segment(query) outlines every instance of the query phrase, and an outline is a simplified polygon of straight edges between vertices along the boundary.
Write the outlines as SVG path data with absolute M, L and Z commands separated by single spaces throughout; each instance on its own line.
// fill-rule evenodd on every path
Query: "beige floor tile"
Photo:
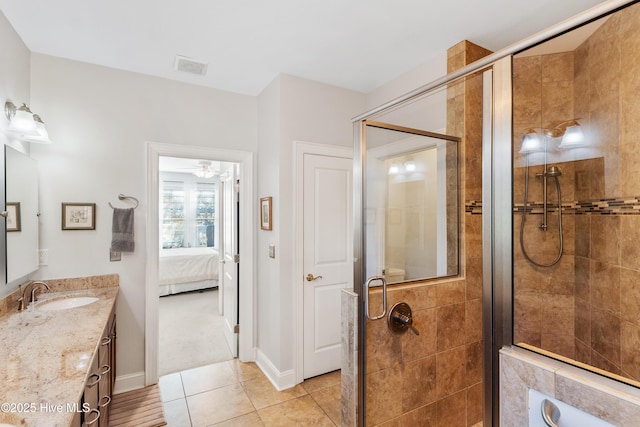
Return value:
M 242 386 L 256 409 L 260 409 L 289 400 L 294 399 L 307 394 L 307 392 L 299 385 L 283 391 L 277 391 L 270 381 L 265 377 L 261 377 L 250 381 L 242 382 Z
M 239 383 L 234 374 L 229 364 L 225 363 L 218 363 L 181 372 L 182 380 L 186 396 L 188 396 L 230 385 Z
M 309 393 L 336 385 L 340 385 L 341 381 L 341 371 L 337 370 L 329 373 L 311 378 L 306 380 L 301 384 L 305 390 Z
M 191 426 L 190 418 L 187 406 L 186 399 L 182 398 L 163 403 L 163 407 L 166 423 L 167 421 L 167 427 L 187 427 Z
M 231 367 L 239 381 L 242 382 L 259 378 L 264 378 L 264 374 L 256 364 L 252 362 L 241 362 L 237 359 L 227 362 Z
M 255 409 L 244 392 L 240 384 L 235 384 L 190 396 L 187 397 L 187 403 L 193 427 L 206 427 L 221 422 L 230 420 L 255 411 Z
M 266 427 L 301 426 L 325 426 L 330 427 L 335 425 L 310 396 L 304 396 L 299 398 L 291 400 L 259 410 L 258 413 L 263 422 Z
M 162 401 L 165 402 L 185 397 L 185 395 L 180 374 L 181 373 L 173 373 L 175 374 L 166 375 L 159 378 L 159 385 L 161 396 Z
M 339 383 L 330 387 L 322 389 L 309 394 L 314 400 L 336 425 L 340 425 L 341 417 L 341 387 Z
M 260 427 L 264 426 L 264 424 L 256 411 L 251 413 L 247 414 L 230 420 L 215 424 L 212 426 L 219 427 Z

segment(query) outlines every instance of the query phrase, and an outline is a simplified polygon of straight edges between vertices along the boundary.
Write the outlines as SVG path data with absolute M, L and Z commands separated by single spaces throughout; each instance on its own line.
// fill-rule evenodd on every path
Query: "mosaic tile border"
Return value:
M 591 215 L 595 214 L 602 215 L 640 215 L 640 197 L 622 197 L 584 201 L 573 201 L 562 204 L 562 212 L 567 214 L 580 215 Z M 472 215 L 482 215 L 482 201 L 465 201 L 465 212 Z M 526 208 L 526 212 L 532 214 L 542 214 L 543 210 L 543 203 L 529 203 Z M 513 209 L 515 213 L 522 213 L 525 209 L 523 203 L 516 203 Z M 548 212 L 557 212 L 557 205 L 548 204 Z

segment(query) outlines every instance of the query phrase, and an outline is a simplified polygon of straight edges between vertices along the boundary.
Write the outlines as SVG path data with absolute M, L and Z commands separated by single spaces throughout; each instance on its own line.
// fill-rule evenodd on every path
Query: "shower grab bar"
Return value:
M 556 405 L 550 401 L 545 398 L 542 402 L 541 407 L 542 417 L 544 421 L 548 427 L 559 427 L 557 423 L 561 415 L 560 411 Z
M 387 312 L 387 284 L 384 276 L 373 276 L 368 279 L 365 284 L 364 294 L 365 314 L 367 319 L 372 320 L 378 320 L 385 317 Z M 371 285 L 375 281 L 382 281 L 382 303 L 383 307 L 382 314 L 377 316 L 371 316 L 369 312 L 369 296 Z

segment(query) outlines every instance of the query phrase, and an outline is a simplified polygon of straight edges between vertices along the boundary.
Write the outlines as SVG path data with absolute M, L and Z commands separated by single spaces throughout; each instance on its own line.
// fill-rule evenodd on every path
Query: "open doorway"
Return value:
M 159 307 L 159 337 L 158 372 L 162 375 L 229 360 L 237 356 L 237 342 L 234 338 L 233 328 L 238 324 L 237 311 L 237 270 L 236 262 L 225 263 L 225 248 L 236 247 L 238 225 L 234 207 L 228 204 L 236 202 L 238 163 L 194 158 L 160 156 L 159 161 L 159 179 L 158 208 L 159 214 L 158 293 L 160 298 Z M 228 290 L 225 294 L 225 277 Z
M 219 236 L 226 234 L 234 236 L 233 244 L 220 243 L 220 260 L 224 261 L 223 272 L 219 273 L 218 280 L 219 293 L 223 287 L 223 307 L 217 306 L 225 318 L 223 329 L 231 351 L 243 362 L 255 360 L 254 327 L 255 306 L 254 301 L 254 229 L 256 220 L 254 194 L 254 154 L 250 152 L 148 142 L 147 147 L 147 229 L 147 246 L 148 250 L 146 275 L 145 332 L 145 385 L 158 383 L 159 371 L 159 310 L 160 306 L 159 271 L 161 243 L 160 174 L 160 157 L 173 157 L 193 160 L 211 161 L 211 168 L 216 161 L 230 164 L 229 173 L 220 174 L 220 187 L 230 189 L 227 206 L 232 208 L 227 215 L 228 221 L 219 217 Z M 212 224 L 205 224 L 202 242 L 207 240 L 207 227 Z M 233 303 L 224 306 L 224 301 L 233 299 Z M 228 288 L 233 290 L 232 298 L 225 298 L 229 296 Z M 215 226 L 208 228 L 210 232 L 216 233 Z M 214 291 L 203 290 L 203 294 Z M 224 201 L 225 196 L 217 196 Z M 223 207 L 219 213 L 226 212 Z

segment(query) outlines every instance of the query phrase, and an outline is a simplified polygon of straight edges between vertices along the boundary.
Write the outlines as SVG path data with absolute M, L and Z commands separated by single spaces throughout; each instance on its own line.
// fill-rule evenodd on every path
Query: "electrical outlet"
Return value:
M 48 249 L 39 249 L 38 252 L 38 262 L 40 266 L 47 266 L 48 264 Z

